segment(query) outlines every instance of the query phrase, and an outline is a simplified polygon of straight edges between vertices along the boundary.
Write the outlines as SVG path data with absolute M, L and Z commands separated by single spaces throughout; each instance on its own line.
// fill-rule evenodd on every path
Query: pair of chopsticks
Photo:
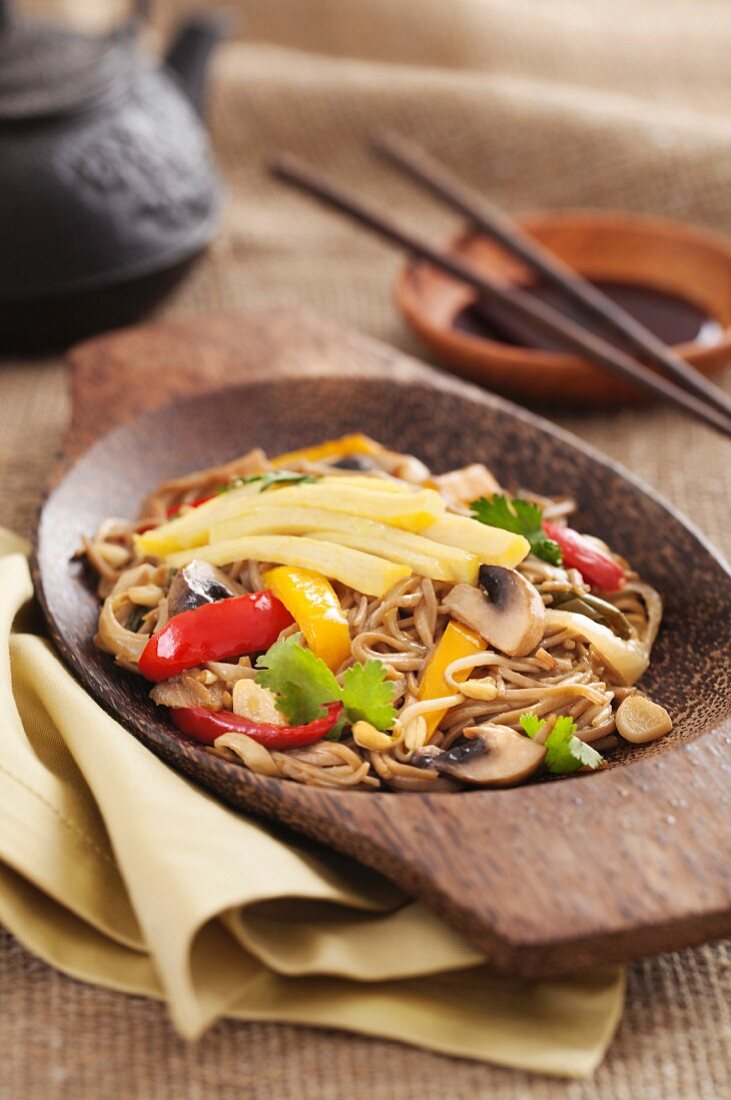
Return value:
M 388 133 L 376 137 L 374 148 L 413 180 L 460 213 L 561 292 L 565 299 L 579 308 L 585 316 L 600 320 L 623 344 L 659 369 L 660 373 L 551 306 L 520 289 L 502 286 L 456 255 L 438 248 L 290 154 L 281 155 L 270 166 L 273 174 L 405 250 L 473 287 L 486 302 L 525 322 L 600 366 L 606 371 L 631 382 L 667 400 L 731 438 L 731 399 L 620 307 L 561 260 L 415 144 Z

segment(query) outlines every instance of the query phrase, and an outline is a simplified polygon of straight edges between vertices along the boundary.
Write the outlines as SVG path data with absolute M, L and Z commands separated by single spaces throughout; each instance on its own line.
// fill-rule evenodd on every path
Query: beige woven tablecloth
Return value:
M 509 208 L 570 205 L 618 207 L 686 218 L 731 234 L 731 81 L 731 8 L 727 0 L 299 0 L 244 0 L 232 9 L 247 33 L 219 52 L 211 112 L 216 148 L 230 190 L 224 229 L 216 245 L 162 311 L 168 315 L 279 303 L 306 303 L 337 319 L 413 351 L 418 349 L 391 305 L 390 288 L 399 260 L 380 245 L 267 180 L 260 170 L 266 154 L 284 147 L 304 154 L 436 233 L 450 229 L 453 221 L 368 156 L 365 137 L 383 123 L 414 135 Z M 630 969 L 627 1012 L 610 1054 L 592 1082 L 554 1082 L 441 1057 L 379 1041 L 279 1025 L 221 1023 L 195 1047 L 175 1038 L 161 1005 L 85 987 L 52 971 L 5 936 L 0 941 L 0 1097 L 181 1097 L 339 1100 L 346 1095 L 384 1100 L 460 1100 L 538 1097 L 712 1100 L 731 1095 L 731 952 L 722 945 L 651 960 Z M 559 413 L 556 419 L 636 470 L 690 516 L 728 554 L 731 550 L 731 454 L 728 444 L 665 408 L 597 414 Z M 0 523 L 28 530 L 68 417 L 68 397 L 59 359 L 0 364 Z M 104 6 L 96 0 L 66 0 L 66 7 L 92 20 Z M 159 5 L 161 26 L 184 4 Z

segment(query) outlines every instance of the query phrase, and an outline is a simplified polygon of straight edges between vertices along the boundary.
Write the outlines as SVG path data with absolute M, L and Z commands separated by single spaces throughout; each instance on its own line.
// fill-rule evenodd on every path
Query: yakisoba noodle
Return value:
M 271 459 L 258 449 L 229 464 L 166 482 L 147 498 L 137 521 L 109 519 L 83 545 L 83 555 L 96 574 L 102 603 L 95 643 L 124 669 L 154 680 L 151 696 L 183 733 L 205 743 L 209 751 L 262 775 L 325 787 L 435 791 L 512 785 L 546 773 L 558 775 L 599 767 L 623 738 L 639 744 L 669 731 L 670 717 L 634 686 L 648 664 L 662 615 L 660 595 L 602 542 L 571 528 L 572 500 L 540 498 L 524 489 L 511 497 L 479 463 L 436 477 L 417 459 L 387 450 L 365 436 L 353 436 Z

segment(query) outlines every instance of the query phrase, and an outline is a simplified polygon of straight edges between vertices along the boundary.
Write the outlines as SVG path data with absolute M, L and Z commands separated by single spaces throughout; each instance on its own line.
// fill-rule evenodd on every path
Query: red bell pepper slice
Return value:
M 560 546 L 564 565 L 570 568 L 576 568 L 588 584 L 608 592 L 613 592 L 623 587 L 626 582 L 626 577 L 622 568 L 615 560 L 573 529 L 544 520 L 542 526 L 545 533 Z
M 175 726 L 183 733 L 205 744 L 213 744 L 218 737 L 227 732 L 244 733 L 270 750 L 283 750 L 306 747 L 320 740 L 337 724 L 343 709 L 341 701 L 326 705 L 326 714 L 305 725 L 295 726 L 281 726 L 265 723 L 259 723 L 229 712 L 212 711 L 202 707 L 171 709 L 170 715 Z
M 149 680 L 159 682 L 211 660 L 222 660 L 267 650 L 278 638 L 281 632 L 294 621 L 285 607 L 269 590 L 252 594 L 245 594 L 206 604 L 173 617 L 162 630 L 151 636 L 142 653 L 138 663 L 139 672 Z
M 174 505 L 166 509 L 166 518 L 169 520 L 177 517 L 184 506 L 189 507 L 196 508 L 214 498 L 219 493 L 214 493 L 197 498 L 190 502 Z M 137 528 L 137 534 L 143 534 L 157 526 L 157 523 L 151 523 Z
M 214 498 L 219 493 L 216 492 L 201 496 L 193 500 L 172 506 L 165 511 L 168 519 L 174 518 L 184 507 L 196 508 Z

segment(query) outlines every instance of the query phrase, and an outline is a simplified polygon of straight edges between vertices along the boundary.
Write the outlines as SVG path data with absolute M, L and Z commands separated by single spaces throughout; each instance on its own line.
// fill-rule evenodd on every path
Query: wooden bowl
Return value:
M 731 932 L 729 741 L 731 737 L 731 585 L 728 568 L 695 530 L 634 477 L 556 427 L 499 398 L 427 369 L 387 347 L 335 329 L 306 315 L 272 311 L 262 317 L 205 319 L 132 330 L 96 341 L 75 355 L 74 418 L 70 448 L 137 401 L 158 401 L 160 389 L 148 385 L 153 372 L 162 390 L 178 385 L 190 393 L 216 377 L 245 377 L 253 365 L 272 380 L 202 394 L 150 411 L 101 438 L 68 470 L 44 503 L 36 538 L 33 578 L 51 633 L 65 660 L 98 701 L 150 750 L 236 808 L 275 819 L 369 865 L 424 902 L 469 938 L 497 967 L 528 977 L 566 972 L 684 946 Z M 92 644 L 99 610 L 91 584 L 71 555 L 106 515 L 134 516 L 146 492 L 163 479 L 230 459 L 258 443 L 274 453 L 354 430 L 367 431 L 392 446 L 415 452 L 437 471 L 477 460 L 489 463 L 506 486 L 529 485 L 541 493 L 569 493 L 579 501 L 578 525 L 610 540 L 664 596 L 667 610 L 645 686 L 671 712 L 676 726 L 668 739 L 616 756 L 614 766 L 600 773 L 506 790 L 442 794 L 372 793 L 312 788 L 260 776 L 217 758 L 176 732 L 148 697 L 148 685 L 119 669 Z M 339 377 L 290 377 L 316 364 L 343 372 Z
M 710 347 L 692 343 L 678 345 L 675 351 L 706 375 L 731 362 L 731 241 L 679 223 L 617 213 L 569 211 L 529 214 L 517 220 L 526 230 L 586 278 L 639 285 L 674 294 L 694 304 L 721 325 L 720 339 Z M 521 400 L 567 404 L 615 404 L 649 399 L 645 392 L 574 355 L 513 346 L 454 328 L 455 318 L 477 298 L 474 290 L 421 261 L 412 260 L 402 269 L 395 286 L 395 302 L 414 330 L 447 368 L 489 388 Z M 450 249 L 502 284 L 524 286 L 534 280 L 527 268 L 485 237 L 470 231 L 448 243 Z

